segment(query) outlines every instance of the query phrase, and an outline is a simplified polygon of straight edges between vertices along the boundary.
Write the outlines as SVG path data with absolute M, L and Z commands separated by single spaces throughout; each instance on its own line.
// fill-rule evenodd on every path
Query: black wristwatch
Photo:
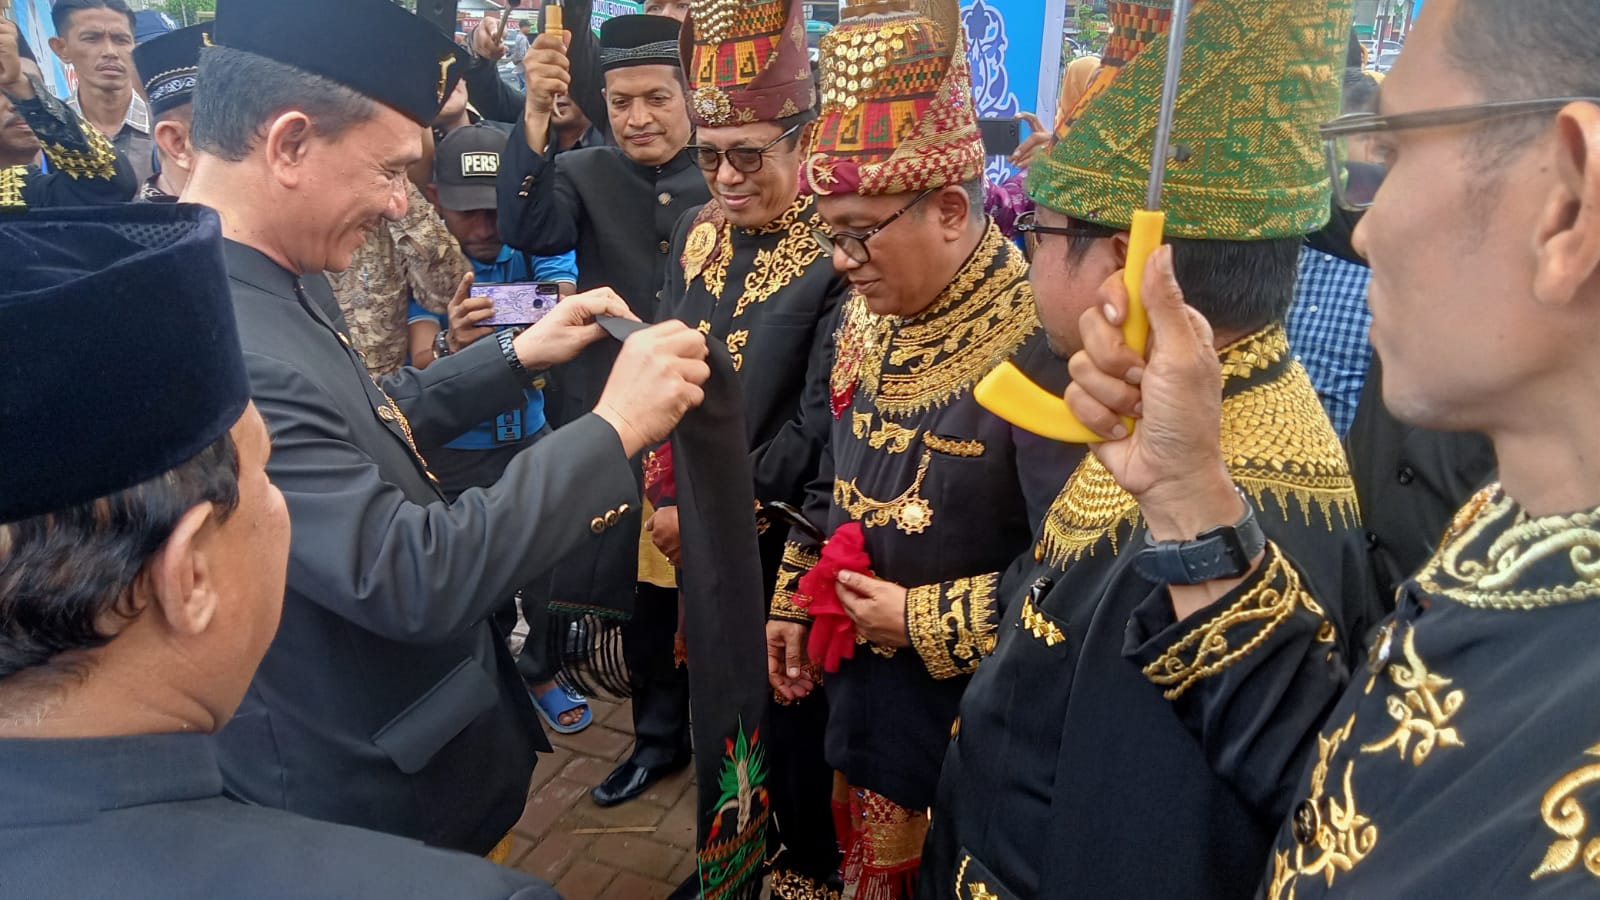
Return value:
M 1146 578 L 1159 583 L 1189 585 L 1242 576 L 1250 570 L 1251 561 L 1265 549 L 1266 539 L 1257 520 L 1254 506 L 1241 489 L 1239 493 L 1245 508 L 1244 516 L 1233 525 L 1213 528 L 1188 541 L 1155 541 L 1146 531 L 1144 547 L 1135 555 L 1135 568 Z
M 442 358 L 451 355 L 452 352 L 449 345 L 447 330 L 442 330 L 438 332 L 433 341 L 433 349 L 435 358 Z

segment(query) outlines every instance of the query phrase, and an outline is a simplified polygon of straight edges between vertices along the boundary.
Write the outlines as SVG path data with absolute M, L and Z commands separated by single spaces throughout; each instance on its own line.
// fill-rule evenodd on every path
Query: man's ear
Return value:
M 965 233 L 971 216 L 983 216 L 983 208 L 974 209 L 964 188 L 957 184 L 951 184 L 941 188 L 937 196 L 932 198 L 939 220 L 939 224 L 947 240 L 955 241 Z
M 66 41 L 59 37 L 49 37 L 48 44 L 57 57 L 64 63 L 68 62 L 65 53 Z
M 1128 251 L 1130 243 L 1130 235 L 1125 232 L 1120 232 L 1112 236 L 1112 248 L 1117 264 L 1118 269 L 1126 268 Z
M 180 519 L 170 535 L 146 565 L 146 581 L 153 597 L 153 612 L 160 615 L 170 630 L 184 636 L 192 636 L 203 632 L 209 625 L 217 610 L 219 598 L 216 576 L 216 561 L 208 552 L 203 539 L 208 526 L 214 525 L 215 505 L 207 501 L 189 509 Z
M 285 188 L 293 189 L 299 186 L 304 174 L 304 164 L 311 148 L 311 143 L 315 137 L 315 130 L 309 117 L 301 111 L 291 111 L 283 114 L 269 124 L 264 141 L 265 157 L 275 179 Z
M 1572 103 L 1558 114 L 1553 131 L 1551 169 L 1554 177 L 1542 205 L 1535 235 L 1536 272 L 1534 286 L 1535 299 L 1544 304 L 1562 305 L 1575 301 L 1584 288 L 1600 281 L 1600 106 L 1590 103 Z
M 157 122 L 152 132 L 152 138 L 159 148 L 163 156 L 181 169 L 188 171 L 192 170 L 193 156 L 189 139 L 190 135 L 189 126 L 185 123 L 174 119 Z

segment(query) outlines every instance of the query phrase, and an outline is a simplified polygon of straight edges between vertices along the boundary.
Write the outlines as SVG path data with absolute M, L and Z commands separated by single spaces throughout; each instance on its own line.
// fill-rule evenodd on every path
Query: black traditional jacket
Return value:
M 1124 658 L 1126 634 L 1150 603 L 1171 605 L 1166 587 L 1148 580 L 1134 568 L 1134 553 L 1146 540 L 1138 504 L 1091 454 L 1080 465 L 1047 513 L 1036 548 L 1011 569 L 999 592 L 1006 608 L 995 651 L 980 667 L 961 703 L 960 725 L 946 758 L 920 886 L 924 898 L 1238 898 L 1253 890 L 1275 825 L 1288 809 L 1290 784 L 1262 770 L 1235 786 L 1219 776 L 1162 694 L 1181 698 L 1196 682 L 1233 663 L 1233 644 L 1210 631 L 1137 665 Z M 1271 325 L 1223 349 L 1222 450 L 1235 483 L 1249 496 L 1277 557 L 1296 560 L 1301 586 L 1325 614 L 1326 628 L 1307 636 L 1307 650 L 1337 661 L 1319 675 L 1334 690 L 1363 633 L 1380 615 L 1368 575 L 1352 480 L 1338 439 L 1302 367 L 1290 357 L 1283 329 Z M 1258 597 L 1230 611 L 1224 622 L 1261 620 L 1284 614 L 1270 599 Z M 1307 709 L 1295 721 L 1311 724 L 1318 709 Z
M 30 100 L 11 100 L 41 143 L 53 170 L 45 173 L 31 166 L 0 167 L 0 210 L 10 209 L 99 205 L 130 200 L 137 187 L 137 179 L 128 162 L 97 129 L 90 125 L 35 80 L 33 85 L 36 96 Z
M 1036 315 L 1023 256 L 991 225 L 973 255 L 929 309 L 914 318 L 877 316 L 854 294 L 841 310 L 830 392 L 834 419 L 818 478 L 808 491 L 807 517 L 830 533 L 846 522 L 862 523 L 874 575 L 909 588 L 907 621 L 912 647 L 901 649 L 862 645 L 827 682 L 830 710 L 826 749 L 829 764 L 843 772 L 852 786 L 871 790 L 906 808 L 929 806 L 959 699 L 971 673 L 993 645 L 999 573 L 1031 542 L 1033 530 L 1082 452 L 1018 430 L 981 408 L 972 396 L 972 385 L 1001 361 L 1014 358 L 1038 380 L 1059 383 L 1066 366 L 1049 355 Z M 817 561 L 819 546 L 797 529 L 789 536 L 770 614 L 779 620 L 808 621 L 793 599 L 799 577 Z
M 1234 664 L 1197 680 L 1176 707 L 1226 778 L 1248 780 L 1264 770 L 1296 775 L 1293 803 L 1265 857 L 1260 895 L 1278 900 L 1324 897 L 1593 897 L 1600 893 L 1600 845 L 1592 811 L 1600 807 L 1600 704 L 1595 703 L 1596 659 L 1593 636 L 1600 625 L 1600 510 L 1534 519 L 1496 486 L 1479 493 L 1457 515 L 1437 553 L 1402 588 L 1396 612 L 1377 632 L 1365 663 L 1348 669 L 1346 689 L 1309 673 L 1326 670 L 1313 636 L 1328 625 L 1322 608 L 1306 591 L 1301 568 L 1272 548 L 1260 573 L 1195 621 L 1150 634 L 1147 652 L 1164 652 L 1209 636 L 1233 649 Z M 1270 606 L 1278 614 L 1243 618 L 1235 610 Z M 1302 710 L 1332 708 L 1318 722 L 1307 722 Z
M 837 310 L 850 289 L 811 235 L 820 224 L 813 197 L 804 194 L 776 221 L 756 230 L 734 227 L 714 201 L 683 216 L 673 234 L 673 256 L 682 264 L 669 270 L 658 321 L 675 317 L 726 345 L 739 375 L 757 500 L 803 504 L 806 485 L 813 479 L 830 429 L 829 378 Z M 774 528 L 764 518 L 759 520 L 763 561 L 770 591 L 787 529 Z

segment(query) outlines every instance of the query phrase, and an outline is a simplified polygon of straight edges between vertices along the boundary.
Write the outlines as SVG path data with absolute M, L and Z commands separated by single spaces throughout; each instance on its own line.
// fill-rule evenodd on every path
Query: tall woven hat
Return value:
M 972 95 L 971 76 L 955 0 L 927 0 L 920 9 L 900 0 L 880 0 L 846 8 L 839 25 L 821 41 L 822 113 L 802 175 L 815 194 L 855 193 L 868 196 L 917 192 L 982 177 L 985 157 Z
M 1330 213 L 1330 189 L 1317 125 L 1338 115 L 1343 64 L 1351 20 L 1351 0 L 1196 0 L 1189 15 L 1188 36 L 1174 116 L 1173 145 L 1162 198 L 1168 237 L 1251 240 L 1301 235 L 1321 228 Z M 1144 201 L 1167 53 L 1171 0 L 1112 0 L 1109 7 L 1113 30 L 1100 68 L 1073 110 L 1059 125 L 1052 146 L 1032 163 L 1025 188 L 1036 203 L 1080 219 L 1125 228 Z
M 816 100 L 807 44 L 803 6 L 799 0 L 699 0 L 685 23 L 680 39 L 680 53 L 690 92 L 689 113 L 696 125 L 716 127 L 775 121 L 814 109 Z

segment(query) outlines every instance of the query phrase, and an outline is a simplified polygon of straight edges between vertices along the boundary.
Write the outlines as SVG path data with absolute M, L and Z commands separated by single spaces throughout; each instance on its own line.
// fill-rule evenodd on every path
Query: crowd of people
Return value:
M 139 42 L 124 0 L 55 0 L 50 50 L 78 76 L 71 96 L 55 97 L 15 23 L 0 15 L 0 605 L 0 897 L 557 897 L 546 880 L 504 865 L 546 735 L 590 728 L 596 691 L 630 697 L 635 746 L 590 795 L 610 807 L 693 765 L 698 866 L 673 897 L 1005 900 L 1038 898 L 1583 897 L 1600 893 L 1600 723 L 1586 622 L 1600 606 L 1600 359 L 1584 336 L 1600 325 L 1600 18 L 1587 0 L 1431 0 L 1382 83 L 1363 71 L 1349 0 L 1114 0 L 1106 49 L 1063 68 L 1057 114 L 1010 157 L 1022 175 L 990 182 L 957 0 L 852 2 L 811 61 L 801 0 L 656 2 L 590 30 L 587 0 L 522 35 L 494 15 L 457 40 L 390 0 L 219 0 L 215 20 Z M 1002 366 L 1049 392 L 1033 415 L 1082 424 L 1073 444 L 984 392 Z M 1166 243 L 1143 263 L 1136 232 L 1164 120 L 1173 123 L 1159 194 Z

